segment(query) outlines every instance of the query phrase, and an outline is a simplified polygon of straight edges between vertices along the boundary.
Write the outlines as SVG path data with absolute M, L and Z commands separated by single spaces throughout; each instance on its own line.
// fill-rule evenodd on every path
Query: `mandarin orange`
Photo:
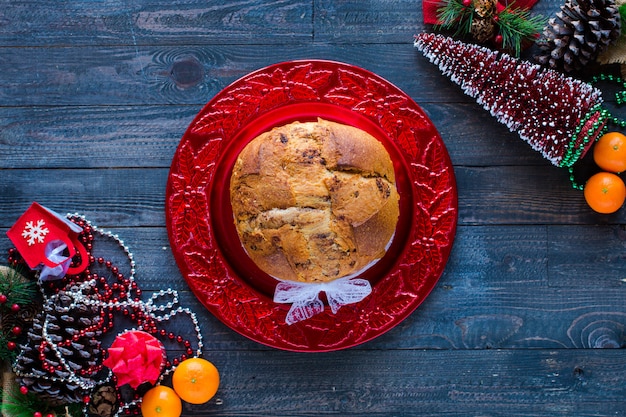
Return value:
M 620 209 L 626 199 L 626 186 L 621 178 L 615 174 L 607 172 L 600 172 L 591 176 L 585 185 L 584 190 L 584 197 L 590 207 L 598 213 L 608 214 L 613 213 Z
M 146 392 L 142 399 L 141 406 L 141 412 L 144 417 L 179 417 L 182 412 L 182 403 L 180 398 L 173 389 L 162 385 L 157 385 Z
M 618 132 L 610 132 L 603 135 L 593 146 L 593 158 L 597 165 L 604 170 L 617 173 L 622 172 L 626 170 L 626 136 Z
M 174 371 L 172 378 L 172 382 L 174 389 L 181 399 L 192 404 L 201 404 L 207 402 L 216 394 L 219 384 L 219 373 L 216 367 L 210 362 L 201 358 L 190 358 L 181 362 Z

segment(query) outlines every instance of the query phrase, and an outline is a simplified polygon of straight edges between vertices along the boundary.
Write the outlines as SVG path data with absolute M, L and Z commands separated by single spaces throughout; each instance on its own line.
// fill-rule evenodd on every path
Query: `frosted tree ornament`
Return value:
M 569 168 L 571 181 L 577 189 L 581 187 L 574 182 L 573 165 L 581 159 L 601 134 L 611 117 L 608 111 L 602 108 L 603 99 L 600 90 L 589 84 L 562 74 L 487 48 L 462 42 L 439 34 L 423 33 L 415 37 L 414 44 L 430 61 L 438 66 L 442 73 L 459 85 L 467 95 L 474 98 L 499 121 L 515 132 L 535 150 L 539 152 L 555 166 Z

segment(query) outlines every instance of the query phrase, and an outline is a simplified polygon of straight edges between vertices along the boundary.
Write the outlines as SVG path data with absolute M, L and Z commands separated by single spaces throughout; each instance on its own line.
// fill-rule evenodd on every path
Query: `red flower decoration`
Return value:
M 108 351 L 108 357 L 104 360 L 103 364 L 111 369 L 117 378 L 117 386 L 128 384 L 134 389 L 145 382 L 155 383 L 159 377 L 165 361 L 165 350 L 161 342 L 151 335 L 142 331 L 128 331 L 116 337 Z

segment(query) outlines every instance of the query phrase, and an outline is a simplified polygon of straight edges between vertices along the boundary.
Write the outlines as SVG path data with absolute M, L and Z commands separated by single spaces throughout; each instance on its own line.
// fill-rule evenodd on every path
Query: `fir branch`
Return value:
M 17 358 L 18 354 L 18 349 L 10 350 L 8 347 L 8 341 L 14 341 L 14 339 L 7 337 L 8 336 L 0 332 L 0 362 L 4 362 L 11 363 Z
M 55 407 L 52 407 L 42 400 L 35 394 L 32 393 L 22 394 L 17 386 L 11 386 L 9 394 L 5 395 L 0 387 L 0 397 L 3 401 L 0 404 L 0 415 L 14 417 L 33 417 L 33 414 L 38 411 L 44 415 L 51 414 L 58 416 L 74 416 L 78 417 L 83 415 L 83 408 L 81 403 L 63 405 Z
M 443 0 L 443 6 L 438 9 L 438 17 L 441 23 L 434 26 L 437 30 L 442 29 L 455 30 L 454 35 L 467 35 L 471 30 L 473 15 L 473 9 L 462 4 L 462 0 Z
M 1 409 L 3 416 L 20 417 L 33 417 L 34 412 L 37 411 L 43 412 L 43 409 L 38 406 L 42 405 L 36 396 L 32 394 L 27 394 L 25 395 L 19 392 L 19 388 L 16 386 L 11 386 L 9 394 L 2 392 L 3 403 Z
M 521 52 L 521 46 L 524 41 L 534 41 L 536 35 L 542 30 L 548 20 L 541 15 L 531 16 L 529 10 L 514 8 L 507 6 L 498 16 L 498 22 L 503 48 L 514 52 L 515 56 L 519 56 Z
M 7 302 L 4 304 L 9 307 L 13 304 L 24 305 L 33 301 L 37 293 L 37 286 L 35 282 L 27 280 L 18 272 L 16 270 L 9 268 L 0 268 L 0 294 L 7 296 Z

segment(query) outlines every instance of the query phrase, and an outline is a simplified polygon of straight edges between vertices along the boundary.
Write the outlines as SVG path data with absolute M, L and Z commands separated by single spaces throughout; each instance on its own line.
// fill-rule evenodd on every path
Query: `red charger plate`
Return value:
M 197 115 L 185 133 L 175 153 L 169 174 L 166 192 L 166 220 L 170 242 L 176 261 L 190 288 L 204 306 L 227 326 L 252 340 L 275 348 L 293 351 L 319 352 L 343 349 L 363 343 L 381 335 L 401 322 L 424 301 L 442 274 L 450 253 L 456 230 L 458 208 L 456 186 L 452 164 L 444 144 L 433 124 L 421 108 L 406 94 L 383 78 L 364 69 L 343 63 L 320 60 L 282 62 L 253 72 L 236 81 L 217 94 Z M 372 282 L 372 293 L 361 302 L 344 306 L 334 315 L 327 306 L 324 312 L 304 321 L 289 325 L 284 322 L 289 305 L 273 303 L 272 298 L 276 281 L 258 269 L 242 248 L 234 225 L 229 192 L 229 181 L 233 165 L 239 153 L 251 139 L 271 128 L 296 121 L 314 121 L 317 117 L 354 126 L 369 132 L 384 144 L 393 159 L 400 199 L 400 216 L 396 233 L 386 255 L 359 276 Z

